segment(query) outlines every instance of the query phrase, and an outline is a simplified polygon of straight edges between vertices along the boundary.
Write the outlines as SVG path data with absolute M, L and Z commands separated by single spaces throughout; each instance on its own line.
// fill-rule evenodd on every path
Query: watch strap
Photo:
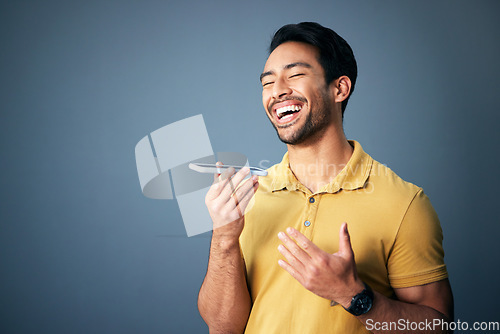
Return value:
M 359 293 L 352 298 L 349 308 L 343 308 L 350 313 L 357 316 L 367 313 L 371 309 L 374 299 L 374 295 L 372 290 L 370 286 L 363 282 L 364 286 L 365 286 L 364 290 Z

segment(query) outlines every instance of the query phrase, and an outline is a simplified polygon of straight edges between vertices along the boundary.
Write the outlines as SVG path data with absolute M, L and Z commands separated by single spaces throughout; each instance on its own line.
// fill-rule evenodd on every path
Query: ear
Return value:
M 331 83 L 334 95 L 335 100 L 333 101 L 340 103 L 347 99 L 350 93 L 351 89 L 351 81 L 348 77 L 344 75 L 335 80 Z

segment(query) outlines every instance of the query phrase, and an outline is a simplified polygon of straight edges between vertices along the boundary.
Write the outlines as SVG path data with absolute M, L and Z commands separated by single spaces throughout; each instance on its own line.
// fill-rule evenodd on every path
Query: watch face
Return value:
M 357 295 L 353 297 L 350 307 L 346 310 L 352 314 L 358 316 L 366 313 L 372 308 L 373 300 L 374 296 L 372 291 L 369 286 L 365 284 L 365 288 L 362 292 Z
M 357 310 L 359 314 L 363 314 L 369 311 L 372 305 L 372 301 L 370 297 L 366 295 L 363 295 L 359 300 L 358 298 L 357 309 Z
M 373 300 L 372 301 L 372 297 L 365 293 L 359 294 L 361 295 L 356 296 L 354 301 L 349 310 L 352 314 L 357 315 L 361 315 L 366 313 L 371 309 Z

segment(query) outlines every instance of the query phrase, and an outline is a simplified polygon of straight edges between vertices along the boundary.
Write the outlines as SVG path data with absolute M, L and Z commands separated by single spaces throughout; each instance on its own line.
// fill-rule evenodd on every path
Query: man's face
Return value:
M 325 82 L 324 71 L 318 60 L 318 50 L 313 46 L 298 42 L 286 42 L 277 47 L 270 55 L 265 65 L 264 71 L 261 76 L 261 80 L 263 87 L 262 97 L 264 107 L 271 122 L 275 128 L 281 141 L 287 144 L 296 145 L 321 134 L 324 129 L 331 123 L 333 100 Z

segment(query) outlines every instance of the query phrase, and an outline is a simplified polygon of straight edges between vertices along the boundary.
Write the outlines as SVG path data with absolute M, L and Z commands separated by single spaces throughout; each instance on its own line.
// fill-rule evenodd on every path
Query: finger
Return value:
M 231 196 L 236 198 L 240 201 L 252 188 L 257 180 L 254 175 L 253 177 L 243 180 L 239 187 L 233 192 Z
M 278 259 L 278 264 L 284 269 L 294 278 L 298 281 L 301 282 L 303 282 L 303 276 L 295 269 L 288 263 L 285 261 L 280 259 L 279 261 Z
M 279 232 L 278 235 L 279 239 L 281 240 L 283 244 L 300 262 L 304 264 L 308 263 L 311 259 L 311 257 L 300 247 L 296 244 L 296 242 L 285 233 L 283 232 Z
M 212 200 L 215 199 L 220 196 L 222 192 L 230 181 L 231 177 L 234 173 L 234 169 L 233 168 L 229 168 L 226 170 L 222 172 L 224 173 L 220 174 L 214 174 L 214 184 L 212 185 L 207 193 L 207 197 Z M 215 176 L 215 175 L 219 175 L 216 181 Z M 225 203 L 227 200 L 226 198 Z
M 214 184 L 218 183 L 221 179 L 221 173 L 215 173 L 214 176 L 214 180 L 213 184 Z M 223 164 L 223 163 L 219 161 L 215 164 L 218 166 L 222 166 Z
M 228 182 L 235 173 L 235 169 L 232 167 L 230 167 L 226 169 L 225 170 L 221 169 L 222 173 L 220 173 L 218 178 L 218 182 Z
M 250 198 L 248 198 L 248 202 L 256 191 L 252 188 L 254 188 L 255 184 L 258 180 L 256 176 L 247 179 L 243 181 L 242 182 L 240 186 L 231 194 L 231 196 L 236 204 L 237 209 L 243 208 L 243 209 L 240 213 L 244 212 L 244 208 L 239 204 L 247 198 L 247 195 L 250 195 Z
M 244 216 L 247 207 L 249 203 L 257 189 L 259 185 L 255 178 L 255 182 L 249 191 L 240 199 L 236 199 L 236 196 L 232 197 L 233 201 L 225 204 L 225 207 L 228 213 L 226 214 L 231 218 L 226 224 L 230 222 L 240 218 Z
M 341 256 L 348 257 L 353 256 L 353 252 L 351 244 L 350 237 L 347 226 L 347 223 L 343 222 L 341 226 L 339 233 L 339 252 Z
M 242 198 L 238 197 L 238 204 L 240 211 L 241 214 L 244 214 L 250 201 L 259 187 L 259 184 L 256 180 L 253 184 L 252 188 L 251 188 L 244 194 Z
M 300 272 L 304 272 L 304 264 L 299 260 L 284 246 L 280 244 L 278 247 L 278 251 L 284 256 L 287 261 L 287 263 L 293 267 L 296 271 Z
M 216 169 L 222 173 L 214 173 L 214 184 L 224 181 L 230 178 L 234 172 L 234 168 L 230 167 L 231 168 L 223 169 Z M 216 163 L 217 166 L 223 166 L 223 163 L 219 161 L 219 162 Z
M 245 211 L 242 211 L 238 201 L 239 200 L 235 199 L 235 208 L 237 211 L 238 216 L 239 218 L 243 217 L 243 212 Z
M 300 232 L 293 228 L 289 227 L 286 231 L 292 237 L 293 237 L 298 245 L 311 256 L 312 256 L 318 253 L 323 253 L 324 251 L 322 250 Z
M 246 167 L 239 171 L 233 176 L 232 176 L 224 186 L 224 187 L 220 194 L 220 197 L 229 201 L 231 196 L 235 190 L 239 185 L 244 178 L 249 174 L 250 170 Z M 231 168 L 233 171 L 235 170 Z

